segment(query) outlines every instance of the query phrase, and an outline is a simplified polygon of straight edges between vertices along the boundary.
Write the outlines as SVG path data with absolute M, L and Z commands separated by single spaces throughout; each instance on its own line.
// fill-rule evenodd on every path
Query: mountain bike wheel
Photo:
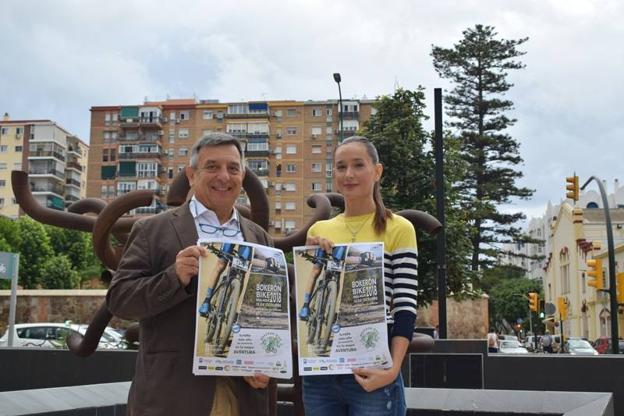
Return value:
M 241 280 L 235 279 L 230 282 L 230 285 L 226 300 L 227 304 L 225 309 L 225 313 L 222 320 L 217 342 L 218 350 L 222 352 L 225 348 L 230 336 L 232 327 L 236 314 L 236 310 L 238 303 L 241 287 Z
M 218 318 L 218 308 L 222 301 L 225 291 L 222 287 L 217 287 L 218 294 L 212 297 L 210 304 L 209 314 L 207 320 L 207 328 L 206 343 L 213 344 L 215 343 L 215 334 L 218 334 L 219 321 Z
M 320 312 L 322 315 L 319 332 L 318 345 L 319 350 L 323 353 L 327 350 L 329 344 L 331 332 L 331 327 L 332 327 L 336 310 L 337 298 L 337 285 L 335 281 L 330 281 L 327 285 L 324 295 L 325 295 L 324 309 Z
M 314 345 L 316 340 L 320 325 L 322 306 L 322 301 L 324 290 L 321 286 L 314 292 L 313 299 L 309 306 L 309 318 L 307 324 L 308 324 L 307 345 Z

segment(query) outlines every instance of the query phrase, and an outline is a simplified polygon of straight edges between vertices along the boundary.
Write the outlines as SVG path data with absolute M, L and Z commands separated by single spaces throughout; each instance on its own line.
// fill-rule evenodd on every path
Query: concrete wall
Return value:
M 63 322 L 69 319 L 75 323 L 89 323 L 94 313 L 105 299 L 106 290 L 18 290 L 16 323 L 41 322 Z M 486 297 L 460 301 L 449 298 L 447 302 L 448 332 L 449 338 L 460 339 L 474 339 L 485 338 L 488 330 L 488 301 Z M 438 313 L 437 300 L 431 306 L 418 308 L 417 327 L 435 327 L 438 323 Z M 10 290 L 0 290 L 0 334 L 3 333 L 8 323 L 8 317 L 10 298 Z M 114 317 L 111 327 L 125 327 L 128 323 Z
M 18 290 L 17 295 L 16 323 L 43 322 L 56 322 L 61 323 L 67 320 L 77 323 L 89 323 L 92 317 L 105 299 L 106 290 Z M 0 335 L 3 334 L 8 324 L 8 320 L 10 301 L 10 290 L 0 290 Z M 117 318 L 113 318 L 110 326 L 119 327 L 126 327 L 128 323 Z

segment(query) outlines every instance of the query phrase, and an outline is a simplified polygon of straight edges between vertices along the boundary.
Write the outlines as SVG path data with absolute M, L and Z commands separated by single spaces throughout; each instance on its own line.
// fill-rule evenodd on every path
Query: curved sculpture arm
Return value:
M 105 302 L 103 302 L 90 323 L 84 336 L 76 332 L 67 339 L 67 344 L 70 350 L 76 355 L 83 357 L 88 357 L 97 349 L 100 339 L 105 329 L 113 315 L 108 310 Z
M 190 185 L 188 179 L 184 170 L 181 170 L 174 178 L 170 185 L 168 190 L 166 202 L 167 206 L 179 206 L 183 204 L 187 199 L 190 189 Z
M 93 241 L 95 254 L 101 259 L 105 266 L 113 270 L 117 268 L 120 258 L 110 245 L 109 240 L 109 234 L 117 220 L 120 217 L 130 210 L 143 206 L 150 205 L 153 199 L 154 195 L 153 191 L 147 190 L 136 190 L 127 193 L 117 198 L 107 205 L 97 218 L 93 230 Z
M 67 207 L 68 212 L 83 214 L 91 213 L 99 215 L 106 206 L 106 202 L 97 198 L 86 198 L 81 200 L 80 200 L 73 203 Z M 120 243 L 125 244 L 132 226 L 137 219 L 138 218 L 120 218 L 114 225 L 112 232 L 115 237 Z
M 414 333 L 412 340 L 409 345 L 407 353 L 419 353 L 428 352 L 432 351 L 434 344 L 434 339 L 430 336 L 425 334 L 419 333 Z
M 416 230 L 423 230 L 430 234 L 434 235 L 442 229 L 442 224 L 433 216 L 423 211 L 410 209 L 411 210 L 404 210 L 396 212 L 395 214 L 403 216 L 411 222 Z
M 293 247 L 298 246 L 305 245 L 307 233 L 309 229 L 315 222 L 328 219 L 331 213 L 331 206 L 330 201 L 325 194 L 315 194 L 307 198 L 307 202 L 310 207 L 315 208 L 312 218 L 298 231 L 286 237 L 274 239 L 274 246 L 284 251 L 290 251 Z
M 73 213 L 47 208 L 38 203 L 32 195 L 28 181 L 28 173 L 21 171 L 11 171 L 12 188 L 18 204 L 23 211 L 35 220 L 45 224 L 87 232 L 91 232 L 95 222 L 95 218 Z

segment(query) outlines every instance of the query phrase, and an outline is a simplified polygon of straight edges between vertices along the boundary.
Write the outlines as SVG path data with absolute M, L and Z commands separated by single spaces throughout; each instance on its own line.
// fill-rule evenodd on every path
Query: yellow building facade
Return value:
M 610 336 L 611 315 L 608 293 L 597 290 L 587 284 L 592 278 L 588 276 L 588 259 L 603 259 L 604 273 L 602 278 L 604 288 L 608 289 L 608 263 L 606 259 L 607 239 L 603 209 L 587 209 L 575 208 L 566 202 L 560 206 L 557 216 L 552 217 L 550 251 L 547 255 L 544 285 L 545 301 L 557 306 L 561 297 L 567 304 L 567 317 L 563 321 L 563 334 L 567 337 L 583 337 L 593 341 L 601 336 Z M 616 242 L 624 242 L 624 208 L 610 209 L 614 230 L 614 238 Z M 561 333 L 561 321 L 560 311 L 558 310 L 548 323 L 554 333 Z M 623 249 L 619 247 L 618 262 L 620 268 L 624 259 Z M 620 333 L 624 327 L 622 317 L 618 312 Z

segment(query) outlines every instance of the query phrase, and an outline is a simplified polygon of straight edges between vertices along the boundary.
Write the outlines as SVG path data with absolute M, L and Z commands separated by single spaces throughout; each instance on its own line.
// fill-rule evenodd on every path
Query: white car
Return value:
M 528 354 L 528 350 L 521 345 L 519 341 L 515 340 L 500 340 L 499 353 L 510 354 Z
M 15 324 L 13 339 L 13 347 L 32 347 L 62 349 L 67 348 L 66 339 L 74 333 L 85 334 L 87 326 L 82 325 L 59 323 L 29 323 L 25 324 Z M 104 333 L 98 345 L 98 349 L 111 349 L 124 348 L 115 339 Z M 8 340 L 9 330 L 8 328 L 0 340 L 0 347 L 8 347 Z

